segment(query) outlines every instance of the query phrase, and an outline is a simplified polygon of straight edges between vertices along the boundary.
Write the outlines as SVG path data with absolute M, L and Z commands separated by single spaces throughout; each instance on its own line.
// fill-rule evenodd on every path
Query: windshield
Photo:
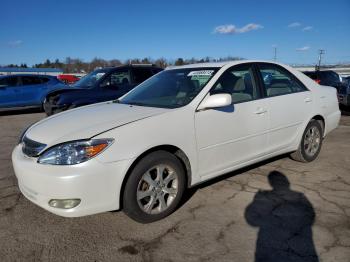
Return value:
M 106 74 L 107 70 L 105 69 L 98 69 L 83 77 L 72 86 L 76 87 L 85 88 L 90 88 L 94 86 L 98 80 Z
M 175 108 L 184 106 L 191 102 L 203 88 L 217 71 L 219 68 L 187 68 L 185 69 L 180 69 L 166 70 L 159 73 L 153 77 L 142 83 L 118 102 L 125 104 L 166 108 Z

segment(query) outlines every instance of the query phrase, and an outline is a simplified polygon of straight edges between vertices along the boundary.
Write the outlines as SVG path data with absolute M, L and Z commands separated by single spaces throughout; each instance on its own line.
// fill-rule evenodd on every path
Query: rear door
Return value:
M 275 64 L 263 63 L 258 63 L 258 72 L 260 72 L 260 77 L 268 106 L 269 114 L 269 118 L 268 153 L 270 153 L 285 149 L 295 141 L 297 135 L 301 130 L 306 119 L 312 111 L 312 94 L 294 75 L 284 68 Z M 266 78 L 266 74 L 271 77 Z
M 4 77 L 0 78 L 0 107 L 14 107 L 19 105 L 19 102 L 16 88 L 18 83 L 18 77 L 14 76 L 7 76 L 9 77 Z

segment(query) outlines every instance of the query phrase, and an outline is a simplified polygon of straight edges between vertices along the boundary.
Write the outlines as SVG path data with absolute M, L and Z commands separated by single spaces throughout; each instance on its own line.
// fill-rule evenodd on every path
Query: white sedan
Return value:
M 261 61 L 237 61 L 233 62 L 200 64 L 169 68 L 152 77 L 118 100 L 96 104 L 68 111 L 37 122 L 24 132 L 12 155 L 12 159 L 20 190 L 32 202 L 57 215 L 73 217 L 120 209 L 133 219 L 145 223 L 155 221 L 168 215 L 176 209 L 184 192 L 188 188 L 212 178 L 280 154 L 290 153 L 293 159 L 304 162 L 311 162 L 319 155 L 323 138 L 339 124 L 340 114 L 335 88 L 322 87 L 303 74 L 285 65 Z

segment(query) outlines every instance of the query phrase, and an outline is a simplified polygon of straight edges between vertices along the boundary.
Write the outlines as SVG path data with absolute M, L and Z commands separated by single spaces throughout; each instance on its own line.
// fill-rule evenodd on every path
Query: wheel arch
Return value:
M 183 150 L 182 150 L 176 146 L 167 144 L 165 145 L 161 145 L 150 148 L 138 156 L 133 162 L 128 169 L 125 176 L 124 176 L 120 192 L 120 195 L 119 206 L 121 210 L 123 207 L 123 195 L 127 180 L 131 174 L 131 173 L 134 168 L 139 162 L 139 161 L 147 155 L 153 152 L 161 150 L 166 151 L 170 153 L 175 155 L 180 161 L 185 171 L 186 181 L 187 188 L 191 186 L 191 178 L 192 174 L 191 165 L 189 159 Z
M 319 114 L 314 116 L 310 119 L 309 123 L 311 120 L 315 120 L 318 121 L 322 128 L 322 135 L 325 136 L 325 126 L 326 128 L 325 122 L 325 118 L 321 115 Z

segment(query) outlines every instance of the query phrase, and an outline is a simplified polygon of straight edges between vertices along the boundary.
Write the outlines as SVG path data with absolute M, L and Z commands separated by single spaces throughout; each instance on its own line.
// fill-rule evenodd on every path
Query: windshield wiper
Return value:
M 148 105 L 143 103 L 137 102 L 128 102 L 124 103 L 126 102 L 122 102 L 120 103 L 129 105 L 144 106 L 148 106 Z

